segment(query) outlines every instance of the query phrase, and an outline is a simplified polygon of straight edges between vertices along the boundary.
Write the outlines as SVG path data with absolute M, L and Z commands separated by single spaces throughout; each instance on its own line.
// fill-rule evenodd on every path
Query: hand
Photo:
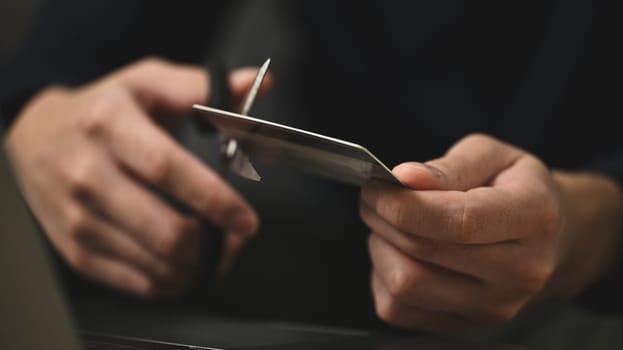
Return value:
M 535 157 L 519 149 L 484 135 L 470 135 L 458 142 L 444 157 L 425 163 L 405 163 L 395 167 L 394 172 L 411 190 L 373 181 L 362 187 L 360 207 L 361 217 L 372 230 L 369 240 L 369 248 L 373 264 L 372 285 L 377 313 L 382 319 L 401 328 L 440 331 L 455 331 L 487 326 L 512 319 L 527 306 L 545 298 L 569 298 L 608 272 L 615 256 L 621 228 L 622 192 L 613 180 L 596 174 L 550 171 Z
M 237 249 L 258 229 L 258 218 L 252 208 L 214 172 L 174 141 L 156 121 L 164 123 L 181 114 L 190 112 L 193 103 L 205 104 L 208 94 L 207 73 L 199 67 L 173 64 L 159 59 L 150 58 L 123 68 L 93 83 L 73 90 L 56 87 L 48 88 L 30 101 L 17 119 L 7 137 L 6 146 L 26 199 L 53 245 L 73 268 L 88 277 L 126 291 L 148 297 L 176 295 L 188 287 L 195 273 L 199 258 L 199 218 L 178 212 L 148 189 L 147 185 L 156 187 L 183 202 L 199 214 L 226 230 L 226 259 L 230 259 Z M 241 98 L 255 77 L 255 69 L 238 70 L 230 77 L 233 95 Z

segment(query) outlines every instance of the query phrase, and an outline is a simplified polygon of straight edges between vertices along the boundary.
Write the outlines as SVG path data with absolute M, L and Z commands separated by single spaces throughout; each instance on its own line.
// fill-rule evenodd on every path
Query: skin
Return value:
M 123 68 L 87 85 L 76 88 L 50 87 L 33 98 L 23 110 L 8 133 L 5 144 L 17 174 L 27 202 L 42 225 L 51 242 L 70 266 L 83 275 L 118 289 L 148 298 L 174 296 L 187 289 L 194 279 L 199 257 L 199 217 L 205 217 L 226 231 L 224 258 L 219 270 L 223 273 L 231 266 L 235 254 L 258 229 L 259 221 L 255 211 L 217 174 L 177 143 L 163 128 L 168 122 L 188 114 L 193 103 L 207 104 L 209 74 L 201 67 L 174 64 L 157 58 L 148 58 Z M 240 100 L 253 81 L 257 69 L 243 69 L 234 72 L 230 79 L 233 96 Z M 195 211 L 196 215 L 182 214 L 160 199 L 149 187 L 155 187 L 185 203 Z
M 623 198 L 621 190 L 613 179 L 594 173 L 572 173 L 549 169 L 539 159 L 524 151 L 487 135 L 467 135 L 455 144 L 443 157 L 425 163 L 411 162 L 400 164 L 393 171 L 410 189 L 404 189 L 374 181 L 365 184 L 361 191 L 360 211 L 362 219 L 370 227 L 369 249 L 373 265 L 371 281 L 377 314 L 384 320 L 400 328 L 439 331 L 461 331 L 485 327 L 509 320 L 534 303 L 549 298 L 571 298 L 595 281 L 607 274 L 615 263 L 622 227 Z
M 533 155 L 487 135 L 474 134 L 461 139 L 443 157 L 425 163 L 407 162 L 393 169 L 408 189 L 373 181 L 361 187 L 360 216 L 370 228 L 369 248 L 373 266 L 371 281 L 378 316 L 399 328 L 453 331 L 482 327 L 509 320 L 534 303 L 547 298 L 570 298 L 607 273 L 615 263 L 622 224 L 623 194 L 615 181 L 597 173 L 572 173 L 550 169 Z M 27 201 L 52 242 L 71 267 L 86 276 L 116 288 L 145 297 L 160 297 L 180 294 L 192 282 L 198 259 L 198 216 L 205 217 L 226 230 L 225 255 L 219 271 L 224 274 L 234 261 L 235 254 L 257 230 L 259 221 L 255 212 L 225 181 L 179 145 L 162 129 L 168 122 L 188 112 L 193 103 L 206 104 L 208 74 L 199 67 L 179 65 L 153 58 L 134 63 L 90 84 L 73 89 L 52 87 L 35 96 L 19 115 L 5 142 Z M 192 207 L 197 215 L 185 215 L 176 211 L 147 189 L 153 185 Z M 256 70 L 239 70 L 231 76 L 232 93 L 240 99 L 253 80 Z

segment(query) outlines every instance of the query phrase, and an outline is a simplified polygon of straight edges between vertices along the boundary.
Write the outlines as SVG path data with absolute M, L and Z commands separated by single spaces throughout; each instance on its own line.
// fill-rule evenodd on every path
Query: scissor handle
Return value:
M 207 96 L 208 105 L 218 109 L 229 110 L 232 106 L 232 98 L 228 75 L 229 75 L 229 68 L 221 58 L 217 57 L 213 57 L 205 63 L 207 77 L 209 82 L 209 96 Z M 203 118 L 194 118 L 196 126 L 201 132 L 208 133 L 214 133 L 216 130 L 212 124 Z

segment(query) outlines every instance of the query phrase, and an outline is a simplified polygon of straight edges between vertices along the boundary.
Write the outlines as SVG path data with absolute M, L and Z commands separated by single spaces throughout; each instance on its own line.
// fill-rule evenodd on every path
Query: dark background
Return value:
M 4 62 L 7 58 L 15 49 L 19 45 L 20 41 L 27 30 L 32 17 L 38 5 L 38 0 L 10 1 L 0 1 L 0 63 Z
M 261 184 L 232 177 L 231 181 L 257 209 L 263 221 L 260 235 L 243 252 L 233 273 L 218 285 L 201 288 L 179 302 L 151 304 L 125 297 L 96 284 L 75 284 L 76 278 L 68 278 L 70 297 L 82 319 L 90 320 L 91 306 L 112 304 L 111 308 L 140 305 L 152 310 L 175 308 L 198 313 L 308 322 L 351 327 L 386 327 L 374 315 L 368 280 L 369 264 L 365 246 L 367 230 L 358 218 L 356 203 L 359 189 L 288 171 L 259 167 L 263 180 Z M 208 52 L 218 52 L 231 67 L 258 66 L 268 57 L 272 58 L 271 71 L 276 82 L 268 94 L 259 98 L 253 108 L 254 115 L 270 120 L 296 126 L 303 115 L 291 96 L 291 68 L 297 64 L 297 28 L 284 13 L 284 0 L 239 2 L 220 22 L 219 39 Z M 28 33 L 29 24 L 37 14 L 37 1 L 13 1 L 1 3 L 2 25 L 2 56 L 7 59 Z M 182 125 L 177 131 L 180 141 L 209 164 L 216 165 L 216 140 L 197 135 L 189 125 Z M 333 230 L 326 231 L 326 222 L 333 222 Z M 316 300 L 305 300 L 300 297 L 313 295 Z M 326 203 L 341 209 L 333 210 Z M 73 274 L 65 269 L 65 275 Z M 320 300 L 332 300 L 326 304 Z M 317 283 L 324 280 L 328 285 Z M 274 285 L 283 286 L 275 290 Z M 331 262 L 340 261 L 337 266 Z
M 331 203 L 342 208 L 357 194 L 355 189 L 322 181 L 294 173 L 266 169 L 261 171 L 264 178 L 262 186 L 242 180 L 232 179 L 235 184 L 260 210 L 260 215 L 271 219 L 264 223 L 261 234 L 242 255 L 235 271 L 221 289 L 216 288 L 199 297 L 204 303 L 189 302 L 190 308 L 199 313 L 216 313 L 238 316 L 301 321 L 342 326 L 367 327 L 382 327 L 372 316 L 372 306 L 368 285 L 348 285 L 346 289 L 333 290 L 332 285 L 288 284 L 288 277 L 295 274 L 310 274 L 310 281 L 336 279 L 336 286 L 344 278 L 356 281 L 366 281 L 362 276 L 341 276 L 342 272 L 367 270 L 348 265 L 366 261 L 363 234 L 365 229 L 360 222 L 338 219 L 357 217 L 351 212 L 340 213 L 328 210 L 325 203 Z M 297 46 L 297 28 L 282 11 L 285 0 L 246 1 L 221 21 L 220 40 L 212 50 L 217 50 L 232 66 L 259 65 L 269 56 L 273 59 L 271 70 L 275 76 L 275 86 L 267 95 L 259 99 L 254 109 L 255 115 L 271 120 L 295 125 L 304 112 L 292 103 L 289 74 L 299 61 Z M 491 331 L 495 338 L 532 345 L 537 349 L 609 348 L 622 343 L 623 318 L 618 315 L 603 315 L 570 305 L 553 304 L 536 310 L 530 310 L 509 325 Z M 20 45 L 37 10 L 38 0 L 1 0 L 0 5 L 0 64 Z M 181 129 L 181 136 L 188 147 L 209 162 L 213 161 L 214 141 L 202 139 L 189 130 Z M 86 292 L 72 296 L 84 320 L 100 327 L 105 321 L 90 317 L 88 306 L 96 304 L 90 296 L 98 297 L 97 293 Z M 331 300 L 333 305 L 341 305 L 339 310 L 320 307 L 314 301 L 302 300 L 298 295 L 309 295 L 311 291 L 317 293 L 319 299 Z M 323 231 L 323 223 L 331 219 L 337 226 L 332 233 Z M 288 259 L 318 262 L 314 266 L 299 264 Z M 287 270 L 290 263 L 294 266 L 309 266 L 308 270 Z M 326 261 L 343 261 L 342 266 L 326 265 Z M 284 285 L 277 293 L 270 286 L 274 284 Z M 263 251 L 275 252 L 271 257 L 262 256 Z M 280 275 L 269 273 L 272 268 L 281 271 Z M 311 249 L 301 250 L 307 243 Z M 474 336 L 489 337 L 486 333 Z M 351 242 L 360 242 L 354 247 Z

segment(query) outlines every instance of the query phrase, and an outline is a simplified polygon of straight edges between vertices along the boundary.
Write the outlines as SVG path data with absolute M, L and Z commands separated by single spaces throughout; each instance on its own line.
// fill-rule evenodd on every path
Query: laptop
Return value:
M 104 332 L 99 329 L 85 329 L 84 323 L 78 323 L 71 310 L 68 298 L 58 277 L 51 256 L 47 250 L 43 236 L 36 226 L 20 193 L 4 153 L 0 151 L 0 275 L 2 279 L 0 283 L 0 349 L 41 349 L 77 350 L 84 349 L 169 350 L 178 349 L 341 349 L 345 348 L 368 349 L 424 349 L 433 350 L 448 349 L 507 350 L 524 349 L 520 346 L 503 344 L 488 344 L 416 335 L 379 334 L 363 330 L 339 329 L 314 325 L 253 320 L 225 319 L 217 317 L 182 317 L 178 319 L 170 315 L 160 315 L 154 318 L 149 315 L 136 315 L 136 319 L 143 327 L 127 328 Z M 121 325 L 126 320 L 110 321 Z

